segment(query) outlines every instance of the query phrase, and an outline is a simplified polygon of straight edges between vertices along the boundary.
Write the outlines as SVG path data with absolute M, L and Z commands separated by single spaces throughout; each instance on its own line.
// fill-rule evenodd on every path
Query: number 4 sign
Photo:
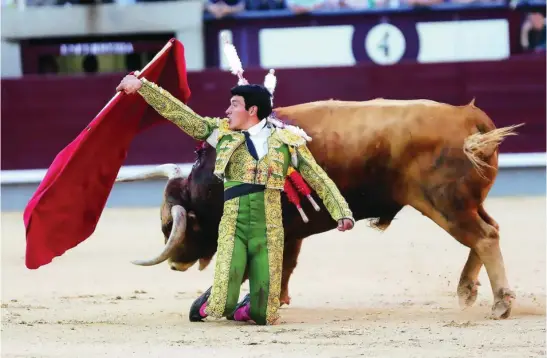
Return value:
M 396 26 L 386 23 L 375 25 L 367 34 L 365 40 L 365 48 L 367 53 L 371 60 L 378 64 L 385 65 L 389 65 L 397 63 L 401 59 L 405 52 L 406 47 L 406 43 L 404 35 Z

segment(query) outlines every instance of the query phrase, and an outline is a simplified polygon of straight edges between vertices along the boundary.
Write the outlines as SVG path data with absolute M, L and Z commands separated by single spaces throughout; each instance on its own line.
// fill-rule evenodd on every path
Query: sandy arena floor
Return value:
M 106 210 L 93 237 L 54 262 L 35 271 L 27 270 L 24 265 L 25 236 L 21 213 L 2 213 L 2 357 L 174 357 L 177 352 L 179 357 L 435 357 L 536 357 L 545 355 L 545 309 L 546 253 L 545 198 L 491 198 L 485 207 L 501 225 L 502 247 L 510 283 L 518 295 L 511 319 L 495 321 L 488 318 L 492 301 L 490 285 L 484 267 L 480 276 L 482 285 L 476 305 L 464 312 L 459 309 L 455 292 L 459 275 L 469 252 L 434 224 L 412 209 L 406 208 L 384 235 L 375 231 L 361 221 L 352 232 L 341 233 L 334 231 L 306 239 L 291 285 L 292 305 L 282 309 L 282 325 L 261 327 L 222 320 L 191 324 L 188 320 L 188 309 L 192 302 L 212 281 L 214 262 L 202 273 L 195 267 L 184 273 L 170 271 L 166 263 L 153 267 L 136 267 L 129 260 L 151 257 L 162 248 L 157 209 Z M 245 283 L 242 294 L 249 289 Z

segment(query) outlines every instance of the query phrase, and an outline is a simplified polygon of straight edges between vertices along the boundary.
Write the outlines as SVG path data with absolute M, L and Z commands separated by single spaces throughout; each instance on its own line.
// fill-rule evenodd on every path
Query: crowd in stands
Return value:
M 208 0 L 206 4 L 207 11 L 212 15 L 218 18 L 248 10 L 272 10 L 287 9 L 297 14 L 320 10 L 354 9 L 358 10 L 380 8 L 396 8 L 402 5 L 415 6 L 427 6 L 445 3 L 468 4 L 473 3 L 502 4 L 506 4 L 507 0 Z
M 298 13 L 308 12 L 316 10 L 351 9 L 369 9 L 374 8 L 397 7 L 406 5 L 415 6 L 427 6 L 450 3 L 451 4 L 505 4 L 513 6 L 535 0 L 203 0 L 209 13 L 219 18 L 231 14 L 239 13 L 243 11 L 258 10 L 274 10 L 287 9 L 293 12 Z M 130 3 L 165 1 L 180 1 L 178 0 L 0 0 L 3 7 L 16 7 L 21 4 L 24 6 L 59 5 L 82 4 L 87 5 L 94 4 L 117 3 L 125 4 Z
M 429 6 L 443 3 L 472 4 L 491 4 L 493 3 L 504 4 L 511 6 L 515 6 L 515 1 L 497 0 L 206 0 L 206 12 L 218 19 L 231 15 L 248 11 L 258 11 L 287 9 L 296 14 L 300 14 L 317 10 L 350 9 L 390 8 L 397 7 L 403 4 L 411 6 Z M 521 34 L 521 46 L 526 51 L 545 51 L 546 47 L 546 29 L 545 12 L 532 12 L 527 15 L 526 19 L 522 25 Z
M 301 14 L 319 10 L 327 10 L 352 9 L 359 10 L 379 8 L 395 8 L 403 6 L 418 7 L 426 7 L 441 4 L 504 4 L 511 7 L 523 4 L 531 0 L 203 0 L 205 4 L 205 14 L 219 19 L 232 15 L 253 11 L 287 10 L 295 14 Z M 528 13 L 526 18 L 522 25 L 520 43 L 524 51 L 545 51 L 546 45 L 546 30 L 545 11 Z M 16 6 L 22 2 L 27 6 L 59 5 L 113 3 L 129 3 L 159 1 L 167 0 L 2 0 L 2 6 Z

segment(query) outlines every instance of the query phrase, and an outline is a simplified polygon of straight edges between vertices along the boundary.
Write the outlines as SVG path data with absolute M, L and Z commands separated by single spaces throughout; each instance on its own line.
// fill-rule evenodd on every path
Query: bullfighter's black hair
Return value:
M 245 108 L 248 110 L 250 107 L 255 106 L 258 108 L 257 115 L 259 119 L 263 119 L 268 117 L 272 111 L 271 98 L 271 94 L 264 86 L 253 84 L 249 84 L 247 85 L 240 85 L 236 86 L 231 89 L 231 94 L 234 96 L 240 96 L 244 98 L 245 104 Z

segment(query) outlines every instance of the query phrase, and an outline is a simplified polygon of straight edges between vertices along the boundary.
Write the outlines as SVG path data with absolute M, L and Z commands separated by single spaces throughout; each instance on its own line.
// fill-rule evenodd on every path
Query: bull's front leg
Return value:
M 294 270 L 297 265 L 297 261 L 300 251 L 303 239 L 294 239 L 286 242 L 285 241 L 283 264 L 282 281 L 281 285 L 280 302 L 281 306 L 285 304 L 289 305 L 291 300 L 288 287 L 290 278 Z

